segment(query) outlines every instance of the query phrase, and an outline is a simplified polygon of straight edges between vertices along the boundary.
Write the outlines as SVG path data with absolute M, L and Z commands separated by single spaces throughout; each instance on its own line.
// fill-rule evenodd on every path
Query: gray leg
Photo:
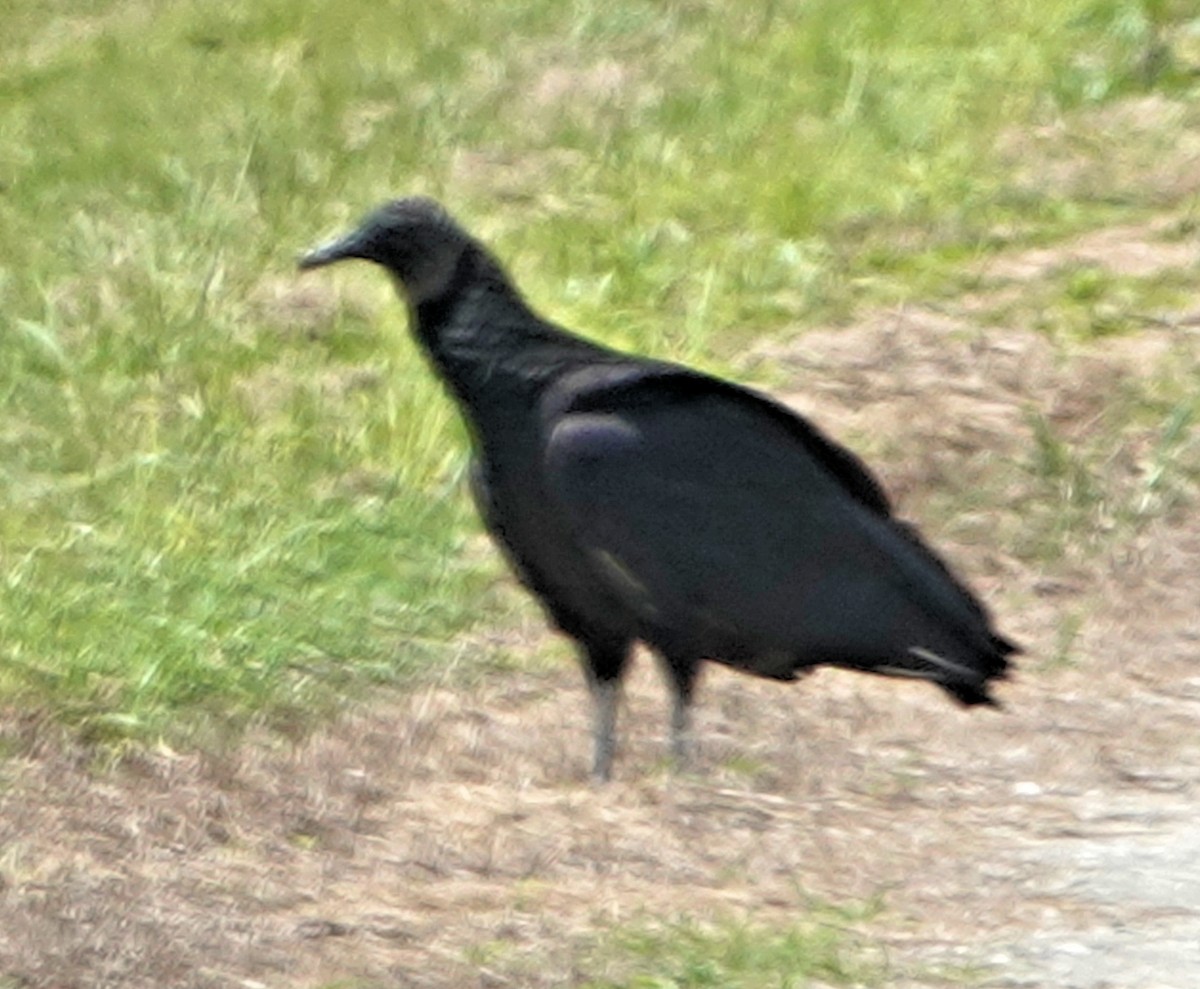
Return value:
M 677 770 L 685 770 L 691 765 L 693 748 L 691 718 L 690 699 L 676 693 L 673 698 L 671 716 L 671 754 Z
M 616 725 L 621 679 L 629 655 L 629 642 L 619 643 L 585 644 L 583 661 L 594 708 L 594 756 L 592 774 L 595 779 L 602 782 L 610 780 L 616 745 Z
M 684 771 L 691 765 L 693 752 L 691 706 L 699 663 L 693 660 L 663 657 L 662 663 L 672 690 L 672 705 L 670 723 L 670 744 L 671 754 L 677 770 Z
M 593 678 L 590 685 L 594 704 L 594 756 L 592 774 L 597 781 L 606 782 L 611 778 L 612 765 L 615 753 L 617 712 L 620 696 L 620 682 L 616 680 L 597 680 Z

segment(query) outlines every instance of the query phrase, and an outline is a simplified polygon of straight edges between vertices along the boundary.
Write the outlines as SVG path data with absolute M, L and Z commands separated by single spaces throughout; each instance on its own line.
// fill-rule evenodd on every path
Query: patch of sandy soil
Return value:
M 1145 224 L 1106 227 L 1081 235 L 1069 243 L 1009 253 L 979 267 L 979 272 L 988 278 L 1022 280 L 1043 276 L 1055 270 L 1084 265 L 1100 266 L 1117 275 L 1145 278 L 1170 270 L 1194 268 L 1200 258 L 1200 246 L 1192 239 L 1179 239 L 1174 236 L 1177 221 L 1171 218 L 1159 218 Z
M 629 682 L 616 782 L 598 789 L 587 782 L 588 710 L 581 679 L 567 655 L 557 671 L 498 674 L 476 689 L 437 687 L 372 702 L 300 744 L 259 736 L 221 756 L 147 752 L 108 770 L 12 711 L 3 721 L 13 757 L 0 764 L 0 987 L 564 986 L 577 982 L 610 925 L 685 915 L 783 925 L 804 914 L 815 897 L 843 904 L 879 898 L 884 909 L 856 927 L 863 940 L 886 949 L 888 986 L 958 985 L 965 966 L 978 985 L 1191 989 L 1200 970 L 1200 608 L 1200 522 L 1185 501 L 1106 539 L 1093 555 L 1040 565 L 1005 548 L 1032 502 L 1015 464 L 1028 456 L 1036 414 L 1077 444 L 1110 427 L 1101 412 L 1114 388 L 1199 364 L 1196 334 L 1167 328 L 1066 351 L 1018 328 L 976 330 L 968 308 L 891 312 L 771 350 L 788 372 L 794 404 L 872 455 L 906 516 L 917 518 L 994 606 L 1002 628 L 1029 648 L 999 713 L 962 711 L 925 686 L 823 670 L 789 688 L 711 668 L 699 692 L 697 771 L 677 778 L 663 770 L 666 696 L 646 656 Z M 1110 468 L 1136 488 L 1160 422 L 1126 426 Z M 943 484 L 992 486 L 976 519 L 938 517 L 935 493 Z M 545 635 L 532 610 L 520 638 L 534 650 Z

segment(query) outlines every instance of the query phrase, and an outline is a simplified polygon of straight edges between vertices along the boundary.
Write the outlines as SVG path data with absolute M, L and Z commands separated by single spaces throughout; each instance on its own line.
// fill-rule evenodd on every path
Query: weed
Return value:
M 767 930 L 748 923 L 729 921 L 706 923 L 691 920 L 631 926 L 614 932 L 597 951 L 597 957 L 586 968 L 592 971 L 608 969 L 605 975 L 587 975 L 580 984 L 588 989 L 701 989 L 708 986 L 726 989 L 800 989 L 815 982 L 833 985 L 876 984 L 884 969 L 883 963 L 861 944 L 839 914 L 815 910 L 808 921 L 785 930 Z

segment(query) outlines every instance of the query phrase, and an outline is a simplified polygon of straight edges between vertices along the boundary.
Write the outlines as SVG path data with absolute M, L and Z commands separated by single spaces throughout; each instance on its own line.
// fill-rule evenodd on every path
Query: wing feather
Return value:
M 790 653 L 798 660 L 868 666 L 921 654 L 950 655 L 943 673 L 975 653 L 993 655 L 995 647 L 983 608 L 909 528 L 890 518 L 879 486 L 855 457 L 823 438 L 814 443 L 803 419 L 766 409 L 756 396 L 722 388 L 672 387 L 643 379 L 578 397 L 553 422 L 546 442 L 545 463 L 550 495 L 571 520 L 580 542 L 619 594 L 657 636 L 677 637 L 714 658 L 740 657 L 751 668 L 755 658 Z

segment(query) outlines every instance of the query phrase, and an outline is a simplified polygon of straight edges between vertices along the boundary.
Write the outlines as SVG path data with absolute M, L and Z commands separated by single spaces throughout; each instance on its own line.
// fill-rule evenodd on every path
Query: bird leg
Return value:
M 620 685 L 618 680 L 598 680 L 593 678 L 590 684 L 594 705 L 594 755 L 592 773 L 593 778 L 600 782 L 610 781 L 615 748 L 617 711 L 620 695 Z
M 585 646 L 584 666 L 589 688 L 593 699 L 594 715 L 594 754 L 592 777 L 599 782 L 606 782 L 610 779 L 616 744 L 616 726 L 621 679 L 628 657 L 629 643 L 607 644 L 590 644 Z
M 696 660 L 673 657 L 663 657 L 662 663 L 672 690 L 672 705 L 670 723 L 670 741 L 671 755 L 677 771 L 686 771 L 691 764 L 693 752 L 691 706 L 698 667 Z

